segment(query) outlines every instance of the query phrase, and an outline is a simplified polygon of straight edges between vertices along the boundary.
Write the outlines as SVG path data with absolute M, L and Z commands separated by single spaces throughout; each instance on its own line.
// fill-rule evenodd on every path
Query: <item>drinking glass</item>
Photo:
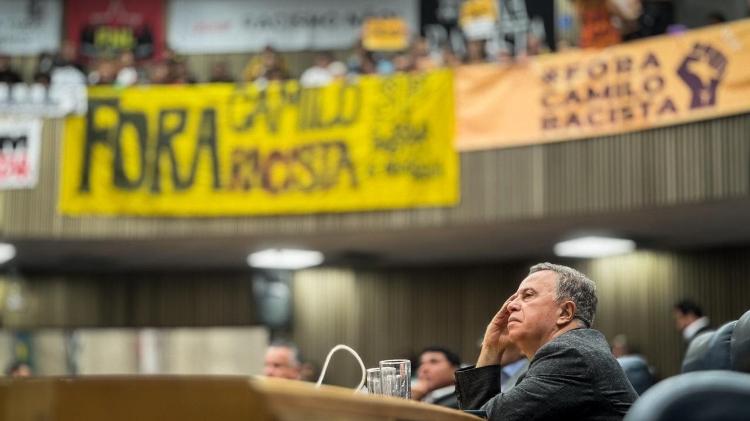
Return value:
M 411 361 L 406 359 L 381 360 L 379 364 L 381 372 L 381 385 L 383 395 L 392 396 L 410 399 L 411 395 L 410 384 L 411 386 Z
M 382 389 L 381 374 L 381 368 L 371 368 L 366 370 L 366 386 L 369 394 L 382 395 L 383 393 Z

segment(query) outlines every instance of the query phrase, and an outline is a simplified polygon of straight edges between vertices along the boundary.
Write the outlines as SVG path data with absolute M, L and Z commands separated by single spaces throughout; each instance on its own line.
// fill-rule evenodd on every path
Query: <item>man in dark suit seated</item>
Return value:
M 592 328 L 597 301 L 595 284 L 580 272 L 564 266 L 543 263 L 533 266 L 517 290 L 502 306 L 487 327 L 476 366 L 456 371 L 458 398 L 462 409 L 481 409 L 487 411 L 488 418 L 493 421 L 532 420 L 621 420 L 637 397 L 620 366 L 612 355 L 605 337 Z M 509 392 L 500 393 L 498 382 L 501 356 L 510 343 L 514 343 L 530 360 L 528 371 Z
M 708 318 L 703 315 L 703 311 L 698 304 L 690 300 L 682 300 L 674 305 L 673 314 L 677 330 L 681 332 L 686 344 L 689 345 L 691 341 L 701 333 L 712 330 L 710 326 L 710 322 Z

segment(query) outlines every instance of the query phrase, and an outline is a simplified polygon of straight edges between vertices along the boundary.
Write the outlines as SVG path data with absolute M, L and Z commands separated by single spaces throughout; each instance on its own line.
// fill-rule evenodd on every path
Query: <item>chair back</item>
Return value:
M 682 373 L 686 373 L 695 371 L 706 370 L 704 358 L 708 351 L 709 344 L 715 331 L 706 331 L 693 338 L 688 347 L 682 363 Z
M 732 335 L 737 321 L 735 320 L 727 323 L 720 327 L 714 334 L 709 342 L 707 351 L 704 357 L 704 369 L 711 370 L 731 370 L 731 360 L 730 356 L 731 342 Z
M 750 309 L 738 320 L 735 326 L 730 343 L 730 363 L 732 370 L 750 373 Z
M 624 419 L 626 421 L 745 421 L 750 420 L 750 374 L 727 371 L 705 371 L 682 374 L 665 380 L 655 385 L 635 402 Z

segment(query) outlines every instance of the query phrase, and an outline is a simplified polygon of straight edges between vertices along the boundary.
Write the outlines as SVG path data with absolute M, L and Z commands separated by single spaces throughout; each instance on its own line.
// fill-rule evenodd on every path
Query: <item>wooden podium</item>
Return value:
M 326 386 L 316 389 L 313 384 L 294 381 L 227 376 L 90 376 L 92 377 L 8 379 L 0 380 L 0 421 L 123 421 L 127 420 L 148 421 L 218 420 L 235 421 L 435 421 L 476 421 L 480 419 L 452 409 L 402 399 L 356 394 L 350 389 Z

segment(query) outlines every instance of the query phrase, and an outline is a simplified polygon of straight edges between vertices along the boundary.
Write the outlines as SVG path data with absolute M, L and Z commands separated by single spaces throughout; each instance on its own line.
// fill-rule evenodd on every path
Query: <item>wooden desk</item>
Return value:
M 0 420 L 17 421 L 130 421 L 210 420 L 249 421 L 477 421 L 478 418 L 450 409 L 401 399 L 355 394 L 349 389 L 327 386 L 317 389 L 310 383 L 270 379 L 254 379 L 236 376 L 92 376 L 72 378 L 34 378 L 17 380 L 3 379 L 0 383 Z

